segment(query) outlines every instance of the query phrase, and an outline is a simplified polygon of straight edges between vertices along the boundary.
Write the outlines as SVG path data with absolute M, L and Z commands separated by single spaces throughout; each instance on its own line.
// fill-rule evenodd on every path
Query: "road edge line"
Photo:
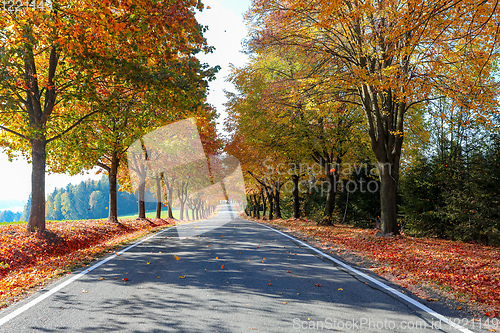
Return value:
M 164 229 L 129 246 L 113 255 L 101 260 L 92 266 L 80 272 L 41 295 L 24 305 L 3 317 L 0 318 L 0 327 L 24 312 L 35 305 L 39 303 L 50 296 L 56 293 L 65 287 L 92 271 L 111 260 L 133 248 L 170 229 L 173 226 L 169 226 Z
M 294 237 L 262 223 L 246 220 L 258 224 L 288 238 L 311 250 L 325 258 L 361 277 L 375 284 L 385 290 L 424 311 L 430 315 L 449 325 L 451 327 L 465 333 L 474 333 L 474 332 L 462 326 L 457 324 L 421 303 L 400 292 L 380 281 L 366 274 L 327 254 L 300 240 Z

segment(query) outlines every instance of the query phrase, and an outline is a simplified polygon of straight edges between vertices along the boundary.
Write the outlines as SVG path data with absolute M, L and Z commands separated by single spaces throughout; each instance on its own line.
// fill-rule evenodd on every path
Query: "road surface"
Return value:
M 71 274 L 41 291 L 0 312 L 0 332 L 257 332 L 309 332 L 313 331 L 372 332 L 469 332 L 462 328 L 453 328 L 424 306 L 400 298 L 397 293 L 407 295 L 381 279 L 371 275 L 367 278 L 323 256 L 303 243 L 259 224 L 236 217 L 228 204 L 222 208 L 216 218 L 206 221 L 184 224 L 169 228 L 136 244 L 119 255 L 112 255 L 89 269 Z

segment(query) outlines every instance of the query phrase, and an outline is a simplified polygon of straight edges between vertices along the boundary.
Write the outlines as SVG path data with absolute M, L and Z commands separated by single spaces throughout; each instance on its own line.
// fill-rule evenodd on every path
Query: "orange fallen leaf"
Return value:
M 175 257 L 176 261 L 180 260 L 180 257 L 176 255 Z
M 315 286 L 320 287 L 321 287 L 321 284 L 315 284 Z
M 121 280 L 125 281 L 128 281 L 128 278 L 124 278 Z

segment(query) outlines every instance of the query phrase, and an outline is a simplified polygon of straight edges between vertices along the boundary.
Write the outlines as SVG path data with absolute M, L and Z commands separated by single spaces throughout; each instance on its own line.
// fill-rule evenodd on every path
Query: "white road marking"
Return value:
M 335 263 L 371 282 L 391 293 L 431 315 L 450 326 L 464 333 L 475 333 L 462 326 L 455 323 L 444 316 L 438 313 L 417 301 L 398 291 L 393 288 L 362 272 L 323 252 L 287 234 L 266 225 L 256 222 L 252 222 L 265 227 L 294 241 Z
M 83 276 L 111 260 L 133 248 L 145 242 L 166 231 L 172 227 L 169 227 L 165 229 L 134 244 L 129 246 L 113 255 L 107 258 L 100 261 L 94 265 L 75 275 L 70 278 L 62 283 L 53 288 L 26 304 L 5 316 L 0 319 L 0 327 L 6 323 L 24 312 L 30 308 L 44 300 Z

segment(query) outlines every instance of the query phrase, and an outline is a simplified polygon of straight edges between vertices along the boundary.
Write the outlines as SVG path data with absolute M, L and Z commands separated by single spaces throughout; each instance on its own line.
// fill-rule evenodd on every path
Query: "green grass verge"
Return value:
M 6 225 L 17 224 L 25 224 L 28 222 L 24 221 L 18 221 L 14 222 L 0 222 L 0 226 Z M 134 219 L 138 217 L 138 214 L 134 214 L 132 215 L 126 215 L 118 216 L 119 219 Z M 156 211 L 154 210 L 152 211 L 147 211 L 146 213 L 146 217 L 149 218 L 154 219 L 156 216 Z M 173 209 L 173 217 L 176 219 L 180 219 L 180 211 L 177 209 Z M 161 218 L 167 218 L 168 216 L 168 211 L 166 210 L 162 210 Z M 189 210 L 189 217 L 192 218 L 192 212 L 193 211 Z M 55 221 L 57 222 L 72 221 L 70 220 L 61 220 L 59 221 Z M 102 218 L 105 219 L 107 218 Z
M 134 219 L 138 217 L 138 214 L 134 214 L 132 215 L 128 215 L 118 216 L 119 219 Z M 152 211 L 147 211 L 146 213 L 146 217 L 149 218 L 155 218 L 156 216 L 156 211 L 154 210 Z M 176 209 L 173 209 L 172 211 L 174 219 L 179 219 L 180 215 L 180 211 Z M 162 210 L 161 217 L 163 218 L 167 218 L 168 216 L 168 211 L 166 210 Z M 191 216 L 191 211 L 190 214 Z

